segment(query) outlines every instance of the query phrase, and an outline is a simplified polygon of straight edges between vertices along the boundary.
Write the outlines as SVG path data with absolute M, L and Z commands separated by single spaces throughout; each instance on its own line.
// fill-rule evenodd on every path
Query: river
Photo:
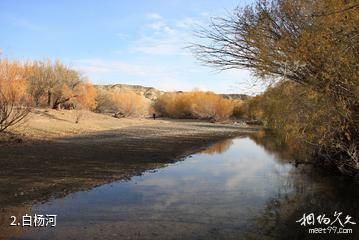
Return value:
M 220 142 L 203 151 L 187 157 L 183 160 L 132 178 L 128 181 L 118 181 L 96 187 L 88 191 L 72 193 L 63 198 L 53 199 L 43 203 L 36 203 L 21 211 L 31 214 L 56 214 L 56 227 L 14 227 L 15 234 L 7 239 L 294 239 L 359 239 L 357 223 L 359 215 L 359 186 L 350 179 L 338 175 L 326 174 L 308 164 L 295 165 L 288 156 L 258 143 L 249 136 L 244 136 Z M 337 214 L 344 225 L 343 229 L 352 229 L 352 233 L 338 234 L 341 222 L 333 222 Z M 329 233 L 308 233 L 310 228 L 329 228 L 334 229 Z M 312 226 L 308 221 L 303 227 L 302 215 L 315 217 Z M 324 214 L 331 222 L 319 224 L 318 218 Z M 338 230 L 334 233 L 335 225 Z M 349 217 L 349 222 L 344 223 Z

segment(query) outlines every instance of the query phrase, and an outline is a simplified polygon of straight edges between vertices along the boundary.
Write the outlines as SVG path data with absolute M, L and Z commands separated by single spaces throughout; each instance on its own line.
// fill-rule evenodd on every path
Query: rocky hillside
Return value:
M 141 95 L 153 101 L 157 99 L 161 94 L 165 93 L 165 92 L 152 87 L 146 87 L 139 85 L 119 84 L 116 84 L 112 85 L 98 85 L 94 86 L 97 88 L 108 89 L 124 90 L 123 91 L 129 90 L 133 91 L 139 95 Z M 219 94 L 222 96 L 226 98 L 235 100 L 239 99 L 244 100 L 248 98 L 250 96 L 243 94 Z
M 245 100 L 249 98 L 249 96 L 245 94 L 219 94 L 223 97 L 229 99 L 236 100 L 240 99 L 241 100 Z
M 152 100 L 152 101 L 157 99 L 160 95 L 164 93 L 164 92 L 152 87 L 146 87 L 139 85 L 118 84 L 117 84 L 113 84 L 115 85 L 98 85 L 94 86 L 97 88 L 108 89 L 112 89 L 116 90 L 123 91 L 129 90 L 134 92 L 139 95 L 141 95 L 147 98 L 148 99 Z

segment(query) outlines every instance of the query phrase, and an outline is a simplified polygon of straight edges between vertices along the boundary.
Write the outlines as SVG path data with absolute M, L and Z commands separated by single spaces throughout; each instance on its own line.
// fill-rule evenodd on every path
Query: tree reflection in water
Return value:
M 274 132 L 269 130 L 264 130 L 262 129 L 249 136 L 254 141 L 260 146 L 261 146 L 268 152 L 274 155 L 277 159 L 286 163 L 290 160 L 297 161 L 303 163 L 309 162 L 309 156 L 310 158 L 311 151 L 307 146 L 301 145 L 296 144 L 289 139 L 285 139 L 281 137 Z
M 263 236 L 259 239 L 359 239 L 359 202 L 352 199 L 359 199 L 359 193 L 358 184 L 351 179 L 322 169 L 311 165 L 304 165 L 300 164 L 291 170 L 290 174 L 282 180 L 287 182 L 277 190 L 277 195 L 269 200 L 265 208 L 253 227 L 257 231 L 247 234 L 248 239 L 258 239 L 258 236 Z M 303 214 L 313 213 L 317 216 L 324 214 L 333 220 L 335 211 L 343 212 L 342 219 L 344 220 L 346 215 L 352 216 L 357 225 L 345 225 L 345 228 L 353 228 L 353 234 L 308 234 L 309 227 L 300 226 L 296 221 L 302 218 Z M 302 149 L 298 151 L 298 146 L 285 144 L 283 140 L 263 131 L 260 131 L 250 136 L 256 143 L 264 147 L 265 150 L 275 155 L 277 160 L 283 162 L 288 162 L 290 158 L 304 162 L 308 159 L 307 150 Z M 310 228 L 321 227 L 327 227 L 323 225 L 316 224 Z
M 232 144 L 233 144 L 233 140 L 231 139 L 227 139 L 214 144 L 207 148 L 206 150 L 202 151 L 201 152 L 201 153 L 210 155 L 223 153 L 223 152 L 227 151 Z

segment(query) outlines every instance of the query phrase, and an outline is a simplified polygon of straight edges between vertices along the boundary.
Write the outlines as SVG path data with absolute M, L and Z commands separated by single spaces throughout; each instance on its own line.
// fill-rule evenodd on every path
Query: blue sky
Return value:
M 241 70 L 222 72 L 201 65 L 185 47 L 190 42 L 196 41 L 192 31 L 199 25 L 206 25 L 212 16 L 222 16 L 233 10 L 237 6 L 244 6 L 251 1 L 186 0 L 125 0 L 121 1 L 109 0 L 46 1 L 34 0 L 0 0 L 0 41 L 1 57 L 24 60 L 43 59 L 60 59 L 66 64 L 81 71 L 92 82 L 96 84 L 109 84 L 118 83 L 137 84 L 155 87 L 164 90 L 191 90 L 195 88 L 214 91 L 220 93 L 243 93 L 252 94 L 258 91 L 263 87 L 253 86 L 254 80 L 247 71 Z

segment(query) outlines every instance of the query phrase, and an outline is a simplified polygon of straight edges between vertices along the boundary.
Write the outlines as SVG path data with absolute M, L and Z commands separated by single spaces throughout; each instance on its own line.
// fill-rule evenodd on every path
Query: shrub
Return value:
M 111 92 L 113 107 L 116 113 L 116 115 L 126 117 L 138 117 L 147 116 L 148 114 L 149 109 L 150 105 L 148 100 L 144 97 L 137 94 L 132 91 L 128 90 L 122 90 L 120 91 L 115 91 Z
M 23 67 L 18 63 L 14 62 L 10 62 L 6 60 L 1 60 L 0 63 L 0 133 L 10 127 L 19 123 L 27 116 L 30 111 L 29 99 L 26 93 L 27 89 L 26 82 L 23 77 Z
M 200 119 L 221 120 L 229 118 L 233 114 L 234 102 L 231 100 L 226 99 L 214 93 L 210 92 L 192 91 L 194 92 L 180 93 L 166 93 L 160 96 L 154 105 L 154 109 L 160 114 L 165 117 L 178 118 L 196 118 Z
M 113 105 L 111 92 L 105 89 L 97 89 L 96 100 L 96 106 L 95 111 L 101 113 L 106 113 L 113 112 L 114 110 L 114 105 Z

